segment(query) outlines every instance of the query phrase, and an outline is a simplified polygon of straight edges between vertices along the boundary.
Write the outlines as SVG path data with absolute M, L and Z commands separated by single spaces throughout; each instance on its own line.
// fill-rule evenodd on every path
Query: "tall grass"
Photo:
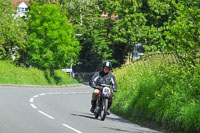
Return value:
M 150 62 L 145 61 L 145 64 L 139 61 L 136 65 L 124 66 L 121 68 L 115 69 L 113 73 L 116 77 L 118 85 L 118 92 L 115 96 L 115 100 L 111 109 L 113 112 L 125 117 L 131 120 L 144 121 L 150 121 L 155 122 L 172 132 L 200 132 L 200 69 L 200 65 L 193 67 L 185 67 L 176 65 L 176 64 L 170 65 L 160 59 L 155 59 Z
M 12 64 L 8 61 L 0 61 L 0 84 L 15 84 L 34 85 L 63 85 L 77 83 L 78 81 L 74 79 L 71 79 L 68 74 L 65 73 L 60 70 L 55 70 L 53 74 L 50 74 L 50 72 L 46 70 L 47 71 L 42 71 L 35 68 L 28 68 L 30 69 L 23 67 L 18 67 Z

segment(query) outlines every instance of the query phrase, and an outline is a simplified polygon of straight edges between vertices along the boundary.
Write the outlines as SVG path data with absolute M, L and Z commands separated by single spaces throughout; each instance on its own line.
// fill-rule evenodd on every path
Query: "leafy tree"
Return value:
M 154 51 L 162 49 L 165 44 L 164 37 L 163 38 L 164 27 L 164 23 L 168 21 L 168 19 L 171 14 L 171 13 L 175 12 L 175 8 L 172 6 L 172 1 L 170 0 L 162 0 L 164 1 L 156 0 L 140 0 L 142 1 L 132 0 L 125 1 L 121 0 L 108 0 L 106 1 L 102 1 L 102 2 L 109 14 L 118 14 L 118 20 L 114 21 L 110 30 L 110 34 L 115 54 L 114 54 L 119 62 L 123 63 L 123 61 L 128 52 L 132 51 L 135 44 L 140 43 L 141 43 L 146 46 L 145 47 L 146 51 Z
M 177 52 L 178 56 L 182 58 L 184 62 L 187 60 L 195 64 L 195 59 L 197 58 L 197 54 L 200 50 L 200 14 L 200 10 L 199 8 L 200 2 L 191 0 L 189 1 L 182 0 L 180 3 L 174 3 L 174 6 L 176 6 L 177 10 L 174 14 L 175 17 L 176 15 L 176 19 L 171 18 L 167 24 L 166 22 L 166 30 L 165 32 L 166 38 L 165 38 L 167 43 L 166 48 L 167 49 L 172 52 Z
M 132 51 L 135 44 L 140 43 L 144 45 L 146 51 L 155 51 L 159 50 L 166 51 L 166 50 L 170 51 L 180 52 L 179 56 L 183 56 L 183 53 L 194 54 L 189 58 L 196 58 L 194 53 L 198 52 L 198 45 L 195 45 L 196 52 L 190 49 L 191 53 L 185 52 L 190 46 L 186 45 L 187 41 L 182 44 L 181 38 L 185 38 L 192 39 L 191 43 L 198 43 L 198 23 L 199 2 L 194 0 L 179 0 L 181 1 L 173 0 L 126 0 L 128 1 L 121 0 L 94 0 L 90 1 L 72 0 L 34 0 L 42 3 L 53 3 L 62 5 L 62 10 L 67 15 L 75 30 L 76 34 L 83 35 L 77 37 L 83 49 L 80 53 L 79 60 L 82 65 L 79 65 L 79 68 L 87 68 L 91 70 L 104 60 L 111 60 L 118 65 L 124 64 L 124 59 L 128 52 Z M 102 11 L 108 12 L 108 18 L 103 20 L 101 18 Z M 178 29 L 178 27 L 187 27 L 187 29 L 183 30 Z M 113 19 L 111 15 L 118 15 L 118 18 Z M 191 26 L 192 21 L 195 25 Z M 187 37 L 183 34 L 188 33 Z M 193 29 L 196 31 L 189 32 Z M 182 25 L 178 24 L 179 21 Z M 181 50 L 177 50 L 180 48 L 181 46 Z M 185 21 L 185 26 L 183 22 Z M 103 52 L 101 52 L 103 47 Z
M 37 3 L 41 5 L 46 4 L 53 4 L 53 3 L 57 4 L 60 0 L 30 0 L 30 1 L 32 4 Z
M 111 60 L 112 55 L 112 51 L 110 48 L 110 42 L 107 35 L 107 31 L 106 27 L 108 27 L 107 23 L 101 18 L 101 13 L 102 11 L 100 5 L 98 1 L 78 0 L 58 0 L 57 2 L 53 1 L 41 0 L 32 0 L 32 3 L 37 2 L 42 5 L 42 4 L 47 3 L 53 3 L 61 6 L 61 9 L 64 14 L 69 18 L 70 23 L 72 23 L 74 29 L 77 36 L 75 37 L 79 40 L 81 47 L 82 45 L 82 50 L 80 51 L 79 60 L 79 61 L 76 66 L 76 70 L 87 71 L 95 71 L 100 67 L 103 60 Z
M 0 1 L 0 59 L 11 59 L 11 55 L 13 55 L 13 58 L 14 56 L 16 61 L 18 61 L 22 57 L 21 53 L 25 51 L 26 46 L 27 32 L 27 26 L 23 19 L 19 17 L 17 17 L 15 12 L 13 11 L 13 7 L 11 3 L 11 0 L 7 0 L 3 1 Z
M 82 36 L 77 36 L 78 40 L 79 40 L 82 47 L 79 58 L 80 63 L 76 66 L 76 70 L 87 71 L 96 71 L 101 68 L 101 65 L 104 60 L 108 60 L 113 61 L 112 58 L 112 53 L 113 51 L 111 46 L 111 42 L 108 36 L 107 31 L 107 27 L 109 27 L 107 20 L 102 19 L 101 16 L 102 11 L 101 6 L 98 2 L 99 1 L 93 1 L 87 2 L 89 1 L 71 0 L 64 4 L 63 8 L 66 8 L 62 10 L 67 10 L 67 14 L 70 19 L 70 21 L 73 25 L 77 34 Z
M 71 64 L 76 62 L 78 54 L 81 48 L 78 42 L 76 41 L 74 32 L 71 24 L 69 24 L 67 17 L 62 13 L 61 8 L 61 7 L 57 5 L 47 4 L 41 5 L 33 4 L 35 5 L 31 6 L 30 13 L 28 21 L 29 27 L 29 39 L 28 54 L 27 58 L 29 63 L 34 66 L 43 69 L 50 69 L 50 70 L 63 68 L 64 67 L 69 67 Z

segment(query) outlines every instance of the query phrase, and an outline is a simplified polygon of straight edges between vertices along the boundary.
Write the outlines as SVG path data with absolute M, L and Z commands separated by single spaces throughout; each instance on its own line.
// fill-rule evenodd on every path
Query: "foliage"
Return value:
M 119 66 L 124 63 L 124 59 L 128 53 L 132 51 L 135 44 L 140 43 L 144 45 L 146 51 L 165 51 L 176 52 L 183 61 L 188 60 L 194 65 L 194 58 L 197 58 L 197 54 L 199 50 L 199 2 L 192 0 L 182 0 L 178 1 L 170 0 L 130 0 L 126 1 L 122 0 L 95 0 L 91 1 L 73 0 L 30 0 L 31 5 L 38 5 L 42 6 L 46 4 L 53 4 L 60 7 L 58 10 L 62 11 L 61 15 L 66 15 L 73 26 L 74 30 L 74 34 L 81 35 L 76 37 L 79 41 L 83 49 L 80 52 L 79 60 L 70 61 L 76 64 L 76 69 L 84 71 L 95 71 L 99 69 L 100 65 L 103 60 L 109 60 L 113 62 L 115 66 Z M 17 58 L 25 60 L 26 53 L 24 54 L 26 31 L 25 24 L 12 27 L 12 32 L 7 34 L 8 31 L 5 30 L 6 35 L 2 33 L 0 41 L 5 45 L 1 45 L 1 55 L 5 57 L 11 53 L 11 48 L 16 47 L 19 49 Z M 101 12 L 108 13 L 107 19 L 101 19 Z M 30 59 L 22 62 L 28 62 L 35 66 L 33 59 L 31 63 Z M 44 64 L 46 65 L 41 67 L 53 66 L 43 62 L 39 65 Z M 15 39 L 7 35 L 16 36 L 16 39 Z M 7 8 L 4 12 L 12 11 Z M 1 1 L 2 5 L 8 3 Z M 16 35 L 24 36 L 20 38 Z M 118 17 L 113 18 L 114 14 Z M 11 23 L 10 18 L 7 22 Z M 45 52 L 47 53 L 51 55 L 50 52 Z M 38 39 L 38 36 L 34 37 Z
M 165 43 L 163 39 L 163 28 L 164 22 L 167 22 L 169 16 L 170 16 L 173 11 L 174 7 L 170 6 L 171 2 L 170 0 L 159 1 L 157 0 L 141 0 L 143 1 L 131 0 L 126 1 L 120 0 L 110 0 L 108 1 L 100 1 L 105 5 L 104 9 L 111 15 L 118 15 L 118 18 L 113 21 L 112 26 L 110 29 L 110 33 L 109 34 L 111 38 L 113 47 L 114 49 L 114 58 L 120 62 L 120 64 L 124 63 L 124 59 L 128 52 L 129 52 L 133 51 L 134 45 L 139 43 L 143 44 L 147 52 L 148 51 L 156 51 L 161 49 Z
M 23 19 L 18 17 L 17 16 L 13 10 L 13 7 L 11 3 L 11 0 L 1 0 L 0 3 L 0 59 L 11 59 L 11 56 L 15 56 L 15 60 L 19 60 L 20 57 L 21 59 L 21 52 L 25 51 L 27 42 L 27 26 Z
M 55 70 L 54 75 L 50 75 L 50 72 L 48 71 L 42 71 L 35 68 L 25 68 L 24 66 L 18 67 L 17 67 L 9 62 L 10 61 L 0 61 L 0 84 L 8 84 L 33 85 L 62 85 L 78 83 L 75 79 L 71 79 L 68 74 L 65 73 L 60 70 Z
M 179 3 L 175 5 L 177 9 L 177 12 L 174 14 L 177 16 L 175 20 L 172 18 L 171 17 L 168 23 L 166 23 L 165 37 L 167 42 L 166 49 L 168 49 L 170 51 L 176 52 L 179 56 L 186 59 L 194 64 L 194 60 L 196 59 L 197 54 L 200 50 L 200 44 L 199 46 L 200 40 L 200 10 L 199 8 L 200 2 L 195 2 L 191 1 L 192 3 L 182 1 L 185 3 Z
M 72 22 L 73 26 L 75 29 L 78 36 L 77 37 L 80 42 L 82 49 L 80 53 L 79 59 L 80 63 L 75 66 L 76 71 L 95 71 L 99 70 L 101 67 L 101 63 L 105 60 L 115 61 L 112 58 L 112 54 L 113 50 L 112 49 L 111 42 L 108 36 L 108 29 L 106 29 L 110 26 L 106 23 L 109 22 L 101 18 L 101 12 L 102 14 L 101 5 L 96 1 L 89 1 L 91 2 L 84 1 L 80 2 L 80 0 L 74 0 L 69 2 L 71 3 L 69 4 L 64 4 L 66 9 L 68 13 L 68 18 L 70 18 L 70 22 Z
M 94 71 L 93 67 L 98 68 L 103 60 L 111 60 L 114 64 L 114 66 L 119 66 L 124 63 L 124 59 L 129 52 L 133 51 L 134 45 L 140 43 L 144 45 L 146 51 L 154 52 L 155 51 L 166 51 L 175 52 L 183 59 L 188 60 L 194 64 L 193 58 L 196 58 L 196 54 L 199 50 L 199 11 L 199 2 L 192 0 L 188 1 L 184 0 L 177 1 L 171 0 L 131 0 L 126 1 L 122 0 L 97 0 L 93 1 L 67 0 L 48 1 L 44 0 L 36 0 L 42 3 L 56 3 L 62 5 L 62 9 L 67 15 L 70 21 L 73 25 L 77 34 L 81 34 L 83 36 L 77 37 L 83 49 L 80 54 L 79 61 L 82 65 L 79 65 L 78 70 L 84 67 Z M 108 13 L 108 17 L 102 21 L 100 18 L 103 11 Z M 97 50 L 97 46 L 104 48 L 104 52 L 99 51 L 103 48 Z M 113 15 L 119 16 L 113 19 Z M 98 45 L 100 41 L 102 45 Z M 92 64 L 98 64 L 96 65 L 90 65 Z
M 119 69 L 115 69 L 113 74 L 115 74 L 118 85 L 119 91 L 115 95 L 115 100 L 112 107 L 112 111 L 125 117 L 133 120 L 146 121 L 155 121 L 163 126 L 163 128 L 170 130 L 174 132 L 198 132 L 200 128 L 199 124 L 200 122 L 199 116 L 200 106 L 199 102 L 200 98 L 200 85 L 199 81 L 200 77 L 200 65 L 192 68 L 191 67 L 179 66 L 177 64 L 171 65 L 168 64 L 162 60 L 155 59 L 150 62 L 146 61 L 145 64 L 141 62 L 132 66 L 125 66 Z
M 53 5 L 49 4 L 42 5 L 42 6 L 36 4 L 32 6 L 31 7 L 31 8 L 28 21 L 29 27 L 29 44 L 27 54 L 28 52 L 27 60 L 28 58 L 28 63 L 29 63 L 33 66 L 44 69 L 56 69 L 65 67 L 69 67 L 72 63 L 76 62 L 78 54 L 80 50 L 80 46 L 78 42 L 76 41 L 72 27 L 72 25 L 68 23 L 67 17 L 62 13 L 60 6 Z
M 42 5 L 45 3 L 53 3 L 59 5 L 61 5 L 62 9 L 61 9 L 69 19 L 70 23 L 72 23 L 74 30 L 75 28 L 75 33 L 77 34 L 76 38 L 79 40 L 81 47 L 82 45 L 82 49 L 80 52 L 79 58 L 79 62 L 75 63 L 76 67 L 73 68 L 77 71 L 86 71 L 84 72 L 92 71 L 96 71 L 100 69 L 103 61 L 108 60 L 114 62 L 117 60 L 112 59 L 112 55 L 113 51 L 110 39 L 109 40 L 108 33 L 109 29 L 110 25 L 109 25 L 107 20 L 103 20 L 101 17 L 102 10 L 102 6 L 100 2 L 96 1 L 91 1 L 89 2 L 85 0 L 84 1 L 80 0 L 60 0 L 56 1 L 38 0 L 32 0 L 32 3 L 37 2 Z

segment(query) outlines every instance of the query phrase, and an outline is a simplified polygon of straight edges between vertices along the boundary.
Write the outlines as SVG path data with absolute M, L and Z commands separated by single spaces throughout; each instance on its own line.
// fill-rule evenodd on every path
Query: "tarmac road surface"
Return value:
M 89 112 L 90 106 L 91 94 L 93 89 L 86 85 L 81 85 L 80 84 L 76 85 L 55 87 L 27 86 L 5 85 L 0 85 L 0 133 L 155 133 L 160 132 L 143 127 L 121 118 L 116 115 L 112 114 L 107 117 L 104 122 L 98 119 L 95 119 L 93 114 Z

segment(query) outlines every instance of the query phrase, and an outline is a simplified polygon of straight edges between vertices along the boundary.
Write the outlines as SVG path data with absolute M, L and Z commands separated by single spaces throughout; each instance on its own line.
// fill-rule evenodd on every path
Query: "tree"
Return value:
M 107 21 L 101 18 L 102 8 L 98 1 L 92 1 L 88 2 L 88 1 L 73 0 L 69 0 L 65 3 L 63 3 L 63 10 L 67 10 L 68 19 L 69 17 L 72 24 L 77 34 L 82 35 L 77 37 L 80 42 L 81 47 L 82 45 L 82 49 L 80 53 L 79 60 L 80 64 L 76 65 L 76 70 L 79 71 L 96 71 L 101 68 L 101 65 L 103 61 L 108 60 L 113 61 L 112 57 L 112 53 L 113 51 L 111 46 L 111 42 L 107 34 L 107 29 L 108 25 Z
M 181 57 L 183 60 L 187 60 L 195 64 L 195 59 L 197 58 L 197 54 L 200 50 L 200 14 L 199 16 L 200 11 L 199 7 L 200 3 L 199 1 L 195 1 L 191 0 L 189 1 L 183 0 L 179 2 L 181 3 L 174 3 L 174 6 L 176 6 L 177 10 L 173 15 L 177 17 L 175 19 L 171 18 L 166 24 L 165 37 L 167 43 L 166 48 L 167 49 L 172 52 L 176 52 L 180 58 Z
M 31 6 L 30 10 L 30 14 L 28 19 L 29 31 L 29 45 L 27 50 L 28 54 L 27 58 L 28 62 L 29 63 L 34 66 L 43 69 L 50 69 L 50 70 L 63 68 L 65 67 L 69 67 L 71 64 L 76 62 L 78 54 L 81 49 L 80 45 L 79 45 L 78 41 L 76 41 L 74 32 L 71 24 L 69 24 L 67 17 L 62 13 L 61 8 L 61 7 L 57 5 L 47 4 L 41 5 L 35 4 Z
M 142 1 L 134 0 L 126 0 L 128 1 L 120 0 L 106 0 L 108 1 L 104 1 L 103 5 L 106 5 L 105 9 L 108 10 L 108 14 L 114 14 L 112 13 L 118 14 L 118 20 L 114 21 L 110 30 L 110 34 L 114 50 L 114 54 L 116 59 L 120 61 L 117 62 L 124 63 L 124 59 L 127 54 L 127 53 L 132 51 L 135 44 L 140 43 L 142 43 L 145 47 L 146 51 L 156 51 L 161 49 L 165 43 L 163 35 L 164 29 L 164 23 L 168 21 L 169 16 L 174 12 L 174 8 L 175 7 L 171 6 L 172 1 L 170 0 L 165 0 L 161 1 L 157 0 L 140 0 Z
M 0 59 L 11 59 L 11 56 L 15 57 L 16 62 L 17 61 L 22 57 L 21 53 L 25 51 L 27 42 L 27 26 L 25 22 L 22 18 L 16 16 L 15 14 L 17 14 L 13 11 L 13 7 L 11 1 L 12 0 L 7 0 L 3 1 L 0 1 Z

